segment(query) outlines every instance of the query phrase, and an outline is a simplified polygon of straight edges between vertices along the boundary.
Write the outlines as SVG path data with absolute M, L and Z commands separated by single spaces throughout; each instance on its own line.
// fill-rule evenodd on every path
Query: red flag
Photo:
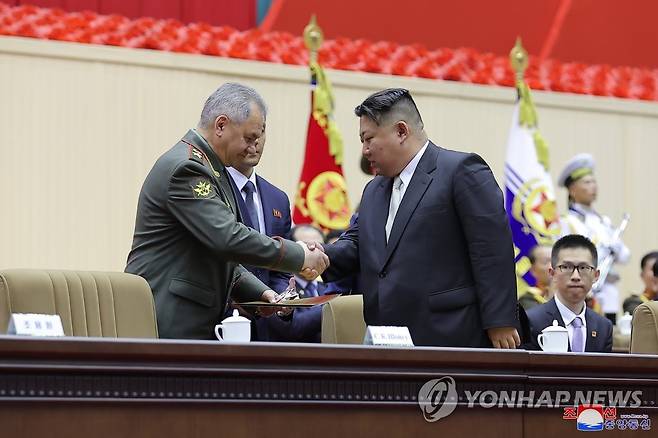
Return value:
M 346 185 L 342 169 L 343 148 L 342 139 L 333 119 L 333 97 L 330 84 L 319 64 L 312 61 L 310 65 L 312 76 L 311 82 L 314 88 L 311 97 L 312 109 L 309 118 L 304 162 L 296 196 L 293 220 L 296 224 L 309 223 L 323 229 L 342 229 L 347 228 L 351 214 L 348 199 Z

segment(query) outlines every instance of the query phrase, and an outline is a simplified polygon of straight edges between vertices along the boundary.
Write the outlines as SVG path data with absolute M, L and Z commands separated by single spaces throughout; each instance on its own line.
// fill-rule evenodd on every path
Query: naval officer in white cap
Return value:
M 600 214 L 594 210 L 592 205 L 597 195 L 597 184 L 594 174 L 595 163 L 593 158 L 590 154 L 581 153 L 571 159 L 562 171 L 558 179 L 558 184 L 568 189 L 569 196 L 568 203 L 568 213 L 561 218 L 561 235 L 580 234 L 586 236 L 596 245 L 599 256 L 599 266 L 608 254 L 612 253 L 615 263 L 626 264 L 630 257 L 630 252 L 621 239 L 614 239 L 613 235 L 615 228 L 608 217 Z M 601 302 L 601 308 L 604 314 L 615 323 L 617 313 L 619 309 L 619 292 L 615 284 L 619 279 L 618 274 L 611 270 L 600 292 L 596 295 L 596 299 Z

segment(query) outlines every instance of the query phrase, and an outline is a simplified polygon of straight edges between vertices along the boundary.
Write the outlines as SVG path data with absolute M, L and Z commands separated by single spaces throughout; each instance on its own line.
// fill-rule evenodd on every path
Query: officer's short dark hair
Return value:
M 645 268 L 647 263 L 651 260 L 658 260 L 658 251 L 651 251 L 643 256 L 641 260 L 640 266 L 642 272 Z
M 552 267 L 557 267 L 559 252 L 564 249 L 584 248 L 588 250 L 592 256 L 593 264 L 596 268 L 598 265 L 598 253 L 595 245 L 591 241 L 591 240 L 584 236 L 576 234 L 571 234 L 563 237 L 556 242 L 552 248 L 551 259 Z
M 653 273 L 654 277 L 658 278 L 658 261 L 654 264 L 653 269 Z
M 423 129 L 423 124 L 421 116 L 409 90 L 401 88 L 389 88 L 375 93 L 366 98 L 362 103 L 355 108 L 355 115 L 358 117 L 367 117 L 379 125 L 392 119 L 403 120 L 409 124 L 415 125 L 418 129 Z

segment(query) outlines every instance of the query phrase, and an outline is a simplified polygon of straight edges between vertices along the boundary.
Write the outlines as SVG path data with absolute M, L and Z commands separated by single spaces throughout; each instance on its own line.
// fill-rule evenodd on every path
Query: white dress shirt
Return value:
M 564 305 L 559 299 L 558 295 L 556 293 L 555 298 L 555 302 L 557 306 L 559 312 L 566 326 L 568 333 L 569 340 L 570 346 L 572 343 L 574 328 L 571 324 L 574 319 L 579 316 L 582 322 L 582 325 L 580 329 L 582 331 L 584 343 L 583 347 L 585 347 L 587 339 L 587 331 L 585 315 L 586 311 L 586 305 L 583 301 L 583 307 L 582 311 L 578 314 L 576 314 Z
M 256 209 L 261 233 L 266 234 L 262 204 L 258 186 L 256 182 L 256 173 L 252 172 L 251 176 L 248 178 L 232 167 L 227 167 L 227 169 L 234 181 L 244 201 L 246 199 L 246 195 L 243 189 L 247 182 L 247 181 L 251 181 L 255 187 L 254 198 L 254 202 Z
M 395 218 L 400 205 L 401 205 L 404 195 L 420 160 L 427 147 L 429 139 L 407 165 L 393 181 L 393 185 L 389 204 L 388 215 L 385 227 L 386 241 L 388 242 L 394 223 Z
M 403 184 L 401 188 L 401 200 L 402 200 L 417 167 L 417 166 L 429 143 L 429 139 L 401 172 L 398 177 L 402 180 Z

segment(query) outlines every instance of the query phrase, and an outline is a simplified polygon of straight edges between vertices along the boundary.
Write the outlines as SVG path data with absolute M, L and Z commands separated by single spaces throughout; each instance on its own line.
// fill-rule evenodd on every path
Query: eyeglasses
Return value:
M 586 264 L 574 265 L 570 263 L 565 264 L 561 264 L 557 266 L 558 271 L 563 274 L 567 274 L 572 275 L 574 270 L 578 270 L 579 275 L 583 276 L 584 275 L 590 275 L 597 269 L 594 267 Z

